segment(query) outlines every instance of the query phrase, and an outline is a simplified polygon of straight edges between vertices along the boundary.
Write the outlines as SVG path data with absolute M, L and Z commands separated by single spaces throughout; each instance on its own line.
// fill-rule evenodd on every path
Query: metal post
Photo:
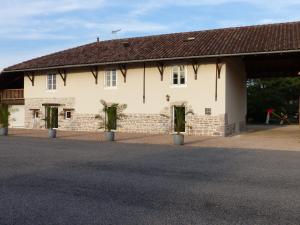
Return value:
M 145 81 L 146 67 L 146 63 L 144 63 L 144 67 L 143 80 L 143 104 L 145 104 Z

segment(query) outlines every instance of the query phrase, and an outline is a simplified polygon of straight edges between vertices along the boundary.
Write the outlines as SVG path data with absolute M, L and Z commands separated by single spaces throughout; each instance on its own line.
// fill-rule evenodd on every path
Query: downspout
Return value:
M 215 83 L 215 101 L 219 100 L 218 99 L 218 61 L 216 64 L 216 68 Z
M 143 80 L 143 104 L 145 104 L 145 80 L 146 68 L 146 64 L 144 61 L 144 65 Z

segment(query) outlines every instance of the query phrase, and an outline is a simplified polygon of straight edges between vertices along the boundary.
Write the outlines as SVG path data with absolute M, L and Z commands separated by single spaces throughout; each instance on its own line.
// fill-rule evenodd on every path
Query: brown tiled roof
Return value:
M 6 68 L 4 71 L 53 68 L 67 66 L 83 65 L 104 64 L 150 60 L 156 60 L 191 57 L 209 57 L 235 55 L 242 55 L 267 52 L 268 53 L 295 51 L 300 51 L 300 22 L 263 25 L 209 30 L 204 31 L 180 33 L 153 36 L 132 38 L 97 42 L 59 52 L 31 60 Z M 194 38 L 194 40 L 186 41 L 190 38 Z

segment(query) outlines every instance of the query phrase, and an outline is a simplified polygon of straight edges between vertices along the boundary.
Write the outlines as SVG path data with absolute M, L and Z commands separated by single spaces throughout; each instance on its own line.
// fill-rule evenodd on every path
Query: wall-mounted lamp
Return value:
M 170 100 L 170 95 L 166 95 L 166 99 L 168 103 Z

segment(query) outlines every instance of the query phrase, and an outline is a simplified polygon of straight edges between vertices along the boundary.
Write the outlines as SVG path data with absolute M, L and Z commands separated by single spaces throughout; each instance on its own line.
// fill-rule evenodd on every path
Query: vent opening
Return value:
M 185 41 L 186 42 L 193 41 L 197 38 L 193 37 L 189 37 L 183 41 Z
M 212 113 L 212 109 L 210 108 L 205 108 L 205 115 L 211 115 Z

